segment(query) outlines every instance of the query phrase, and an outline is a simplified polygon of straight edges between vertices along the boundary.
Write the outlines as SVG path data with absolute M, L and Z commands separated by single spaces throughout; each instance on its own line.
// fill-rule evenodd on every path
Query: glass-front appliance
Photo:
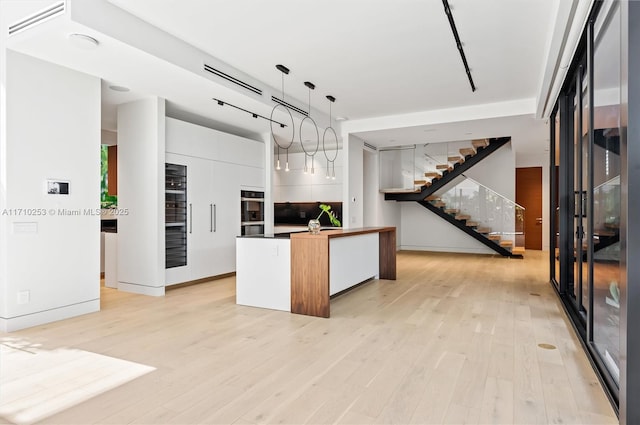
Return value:
M 241 235 L 255 235 L 264 234 L 264 192 L 258 191 L 241 190 Z

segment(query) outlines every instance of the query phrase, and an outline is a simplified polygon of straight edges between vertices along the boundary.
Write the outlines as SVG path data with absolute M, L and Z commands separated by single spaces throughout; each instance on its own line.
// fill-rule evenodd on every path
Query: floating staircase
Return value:
M 419 156 L 414 156 L 413 168 L 414 188 L 388 186 L 385 191 L 385 200 L 406 201 L 417 202 L 434 213 L 501 255 L 508 257 L 523 258 L 524 250 L 521 246 L 524 240 L 524 231 L 518 227 L 524 220 L 524 209 L 501 195 L 467 177 L 463 173 L 509 142 L 509 137 L 473 140 L 469 142 L 453 142 L 455 147 L 447 144 L 429 151 L 420 151 Z M 417 157 L 421 159 L 419 163 L 420 171 L 416 172 Z M 477 188 L 478 192 L 469 195 L 468 190 Z M 484 202 L 483 207 L 474 204 L 474 202 Z M 502 239 L 504 234 L 509 239 Z M 478 196 L 481 192 L 483 197 Z
M 385 200 L 408 201 L 421 201 L 437 191 L 491 154 L 510 141 L 510 137 L 473 140 L 470 147 L 459 148 L 459 155 L 447 155 L 447 164 L 436 164 L 435 169 L 431 170 L 425 170 L 424 175 L 425 179 L 418 179 L 414 181 L 417 190 L 410 192 L 389 192 L 385 193 Z
M 524 248 L 520 247 L 514 247 L 513 241 L 508 239 L 503 239 L 498 233 L 491 233 L 491 229 L 487 227 L 479 227 L 479 223 L 473 220 L 469 214 L 460 214 L 458 209 L 447 208 L 446 203 L 442 201 L 439 197 L 432 195 L 419 202 L 418 203 L 482 243 L 505 257 L 522 258 L 524 253 Z

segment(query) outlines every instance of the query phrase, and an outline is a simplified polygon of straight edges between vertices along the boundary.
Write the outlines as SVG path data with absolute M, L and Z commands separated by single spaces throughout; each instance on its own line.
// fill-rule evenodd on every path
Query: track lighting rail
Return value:
M 276 124 L 280 125 L 281 129 L 287 127 L 287 125 L 271 118 L 256 113 L 235 105 L 231 104 L 227 102 L 216 98 L 212 98 L 213 100 L 217 102 L 218 105 L 222 106 L 226 105 L 236 109 L 240 110 L 249 114 L 254 118 L 261 118 Z

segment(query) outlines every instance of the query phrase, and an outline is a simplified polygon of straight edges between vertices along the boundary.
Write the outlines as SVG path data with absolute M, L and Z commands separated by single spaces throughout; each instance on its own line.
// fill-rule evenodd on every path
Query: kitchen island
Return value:
M 236 303 L 245 305 L 289 311 L 293 313 L 322 317 L 330 317 L 330 297 L 341 293 L 367 280 L 374 278 L 396 280 L 396 227 L 371 227 L 367 228 L 323 230 L 317 236 L 306 232 L 266 236 L 239 237 L 237 242 Z

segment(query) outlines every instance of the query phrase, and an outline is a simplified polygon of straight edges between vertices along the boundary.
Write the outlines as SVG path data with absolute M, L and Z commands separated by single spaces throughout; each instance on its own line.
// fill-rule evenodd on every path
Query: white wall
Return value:
M 363 170 L 364 156 L 363 158 L 364 142 L 360 139 L 350 134 L 347 136 L 343 136 L 343 140 L 346 140 L 345 147 L 345 162 L 347 166 L 345 183 L 343 187 L 343 227 L 350 228 L 354 228 L 363 227 L 364 223 L 363 214 L 364 210 L 363 199 L 364 187 Z
M 118 215 L 118 289 L 126 291 L 158 296 L 164 294 L 165 278 L 164 202 L 165 124 L 165 99 L 151 98 L 119 105 L 117 113 L 118 125 L 118 208 L 127 214 Z
M 273 170 L 273 202 L 304 202 L 327 201 L 343 201 L 343 163 L 344 157 L 343 150 L 339 150 L 335 163 L 335 179 L 326 179 L 327 161 L 321 149 L 315 156 L 314 163 L 315 171 L 314 175 L 304 173 L 304 153 L 289 153 L 289 159 L 290 171 L 286 172 L 284 168 L 286 155 L 282 149 L 280 153 L 281 170 Z M 311 159 L 307 157 L 308 169 L 311 165 Z M 335 151 L 330 151 L 328 156 L 333 157 Z
M 473 179 L 501 195 L 515 202 L 515 169 L 516 165 L 515 154 L 512 148 L 511 143 L 507 143 L 464 173 L 468 177 Z
M 402 229 L 400 229 L 401 249 L 406 250 L 414 250 L 492 254 L 496 253 L 483 244 L 415 202 L 401 202 L 401 211 Z
M 393 226 L 397 227 L 396 240 L 398 247 L 400 244 L 401 220 L 401 203 L 393 201 L 384 201 L 384 194 L 379 192 L 379 180 L 378 176 L 379 168 L 379 156 L 378 152 L 374 152 L 364 149 L 363 154 L 363 179 L 364 183 L 363 194 L 363 224 L 365 227 L 374 226 Z
M 483 253 L 495 253 L 495 252 L 415 202 L 401 202 L 401 218 L 400 245 L 402 249 L 454 252 Z M 515 200 L 515 155 L 509 142 L 464 173 L 464 174 L 509 199 Z
M 11 51 L 6 51 L 6 73 L 3 77 L 2 134 L 0 141 L 0 167 L 1 207 L 15 213 L 0 216 L 0 299 L 0 330 L 11 331 L 99 310 L 100 238 L 100 214 L 91 214 L 100 204 L 100 79 Z M 48 195 L 45 189 L 47 179 L 66 180 L 70 182 L 70 195 Z

